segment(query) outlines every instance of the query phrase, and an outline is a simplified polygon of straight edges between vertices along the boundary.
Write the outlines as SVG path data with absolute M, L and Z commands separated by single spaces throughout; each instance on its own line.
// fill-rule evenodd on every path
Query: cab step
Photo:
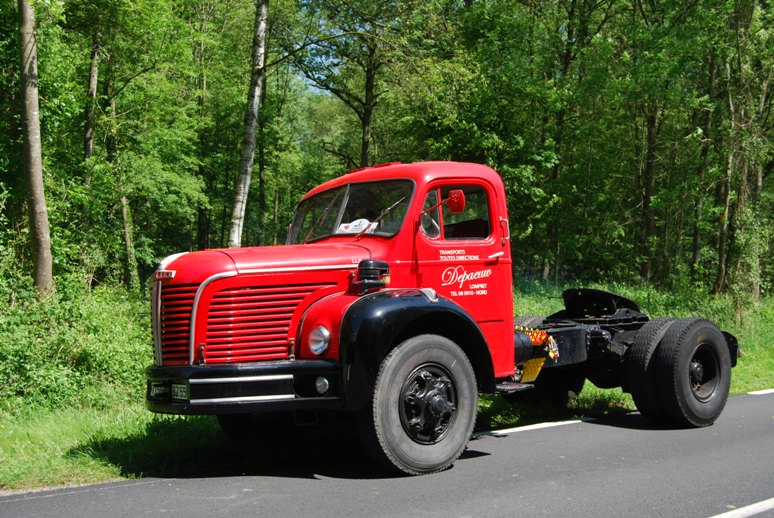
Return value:
M 510 394 L 534 388 L 534 384 L 521 383 L 515 382 L 504 382 L 496 385 L 496 390 L 501 393 Z

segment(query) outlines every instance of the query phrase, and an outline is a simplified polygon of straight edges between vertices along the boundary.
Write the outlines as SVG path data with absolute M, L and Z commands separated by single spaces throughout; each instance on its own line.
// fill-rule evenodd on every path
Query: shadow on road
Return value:
M 322 477 L 348 479 L 379 479 L 400 476 L 373 461 L 358 439 L 353 422 L 339 419 L 322 420 L 314 426 L 278 428 L 241 442 L 231 439 L 222 432 L 214 417 L 155 416 L 142 433 L 90 440 L 71 449 L 67 455 L 81 458 L 85 457 L 109 466 L 115 466 L 123 477 L 132 478 L 154 477 L 165 478 L 190 478 L 244 476 L 269 476 L 312 479 Z M 636 413 L 611 413 L 588 421 L 593 424 L 643 430 L 661 430 Z M 476 450 L 474 439 L 459 460 L 474 459 L 487 454 Z M 555 412 L 547 421 L 574 417 Z M 482 418 L 480 425 L 492 425 Z M 522 419 L 520 424 L 530 424 L 529 420 Z
M 181 418 L 177 417 L 164 417 L 151 422 L 143 434 L 118 438 L 93 440 L 69 450 L 69 455 L 90 457 L 101 463 L 118 467 L 122 476 L 130 478 L 154 477 L 173 478 L 189 478 L 229 476 L 273 476 L 310 479 L 321 477 L 352 479 L 392 478 L 397 475 L 372 461 L 357 438 L 353 426 L 348 422 L 322 422 L 315 426 L 270 431 L 252 439 L 241 441 L 231 440 L 223 434 L 214 418 L 206 417 Z
M 611 413 L 606 415 L 585 420 L 587 423 L 611 427 L 635 430 L 654 431 L 665 431 L 674 430 L 674 427 L 661 426 L 654 423 L 645 418 L 638 412 L 627 412 L 625 413 Z

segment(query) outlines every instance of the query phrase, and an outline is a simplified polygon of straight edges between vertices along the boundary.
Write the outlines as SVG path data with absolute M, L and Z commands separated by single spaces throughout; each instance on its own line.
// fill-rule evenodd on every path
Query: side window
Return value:
M 448 198 L 448 192 L 453 189 L 462 189 L 465 195 L 465 208 L 463 212 L 455 214 L 451 213 L 446 205 L 442 206 L 443 235 L 445 239 L 451 240 L 468 239 L 484 239 L 489 236 L 491 229 L 489 218 L 489 204 L 486 190 L 480 186 L 469 185 L 467 186 L 449 186 L 441 189 L 441 195 L 443 199 Z
M 423 207 L 423 212 L 420 218 L 420 227 L 423 232 L 428 238 L 433 239 L 440 237 L 441 230 L 439 222 L 438 193 L 438 189 L 432 189 L 427 195 Z

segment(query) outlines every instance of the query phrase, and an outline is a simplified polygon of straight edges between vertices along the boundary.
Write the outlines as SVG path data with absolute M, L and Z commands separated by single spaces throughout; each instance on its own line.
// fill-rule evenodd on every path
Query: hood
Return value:
M 355 268 L 360 261 L 371 257 L 370 250 L 357 244 L 341 243 L 332 244 L 294 245 L 238 248 L 198 251 L 170 256 L 161 263 L 160 269 L 173 274 L 173 284 L 191 284 L 200 283 L 211 277 L 222 273 L 235 272 L 240 274 L 295 270 L 326 270 Z
M 331 244 L 293 245 L 242 248 L 222 249 L 223 253 L 230 257 L 239 273 L 292 269 L 298 269 L 303 270 L 349 268 L 355 266 L 362 260 L 370 258 L 371 254 L 367 248 L 356 244 L 344 243 L 335 243 Z

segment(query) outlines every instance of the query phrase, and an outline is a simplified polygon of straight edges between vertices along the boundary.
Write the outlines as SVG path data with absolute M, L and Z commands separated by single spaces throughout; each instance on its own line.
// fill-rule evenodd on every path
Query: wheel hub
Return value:
M 701 383 L 704 376 L 704 369 L 702 364 L 697 361 L 693 361 L 690 366 L 690 374 L 692 383 L 696 384 Z
M 719 361 L 712 348 L 703 342 L 695 351 L 688 367 L 691 390 L 696 399 L 703 402 L 707 402 L 711 400 L 720 385 L 720 372 Z
M 439 365 L 429 364 L 415 369 L 407 378 L 401 392 L 401 422 L 405 430 L 414 441 L 423 444 L 435 444 L 444 438 L 457 411 L 457 398 L 456 389 L 447 371 Z

